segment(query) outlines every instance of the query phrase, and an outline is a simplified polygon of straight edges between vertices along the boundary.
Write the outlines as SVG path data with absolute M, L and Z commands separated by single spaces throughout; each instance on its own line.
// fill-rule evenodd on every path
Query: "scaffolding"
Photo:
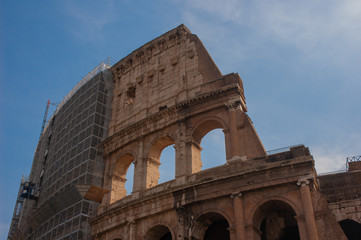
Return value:
M 15 233 L 18 227 L 19 223 L 22 213 L 24 202 L 24 198 L 21 196 L 23 192 L 23 188 L 24 184 L 28 181 L 28 177 L 27 177 L 23 175 L 21 181 L 19 188 L 19 189 L 15 206 L 9 231 L 8 235 L 8 239 L 11 239 L 12 237 Z
M 360 156 L 356 156 L 348 157 L 346 159 L 346 169 L 348 172 L 349 168 L 349 164 L 352 162 L 356 162 L 361 161 L 361 154 Z
M 76 84 L 76 85 L 64 98 L 57 106 L 56 110 L 55 111 L 50 118 L 50 119 L 57 114 L 57 113 L 70 98 L 85 84 L 96 75 L 101 72 L 110 68 L 114 65 L 116 61 L 112 58 L 108 57 L 98 65 L 92 70 Z M 49 123 L 49 120 L 46 125 L 42 128 L 40 136 L 45 132 L 48 127 Z M 47 113 L 46 111 L 46 115 L 47 117 Z

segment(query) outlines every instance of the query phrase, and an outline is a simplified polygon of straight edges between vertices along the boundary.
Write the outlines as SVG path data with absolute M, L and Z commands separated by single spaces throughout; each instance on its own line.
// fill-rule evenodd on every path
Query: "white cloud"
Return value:
M 359 155 L 360 151 L 359 144 L 361 140 L 361 136 L 357 133 L 351 134 L 346 138 L 341 137 L 342 141 L 338 141 L 336 138 L 334 142 L 325 143 L 321 145 L 313 145 L 310 150 L 314 158 L 317 172 L 320 173 L 340 170 L 341 168 L 345 169 L 346 158 Z M 337 138 L 337 135 L 334 136 Z
M 313 155 L 315 162 L 316 169 L 318 173 L 321 173 L 337 171 L 344 167 L 344 165 L 346 162 L 346 157 L 343 152 L 342 149 L 338 148 L 330 148 L 329 146 L 324 148 L 320 147 L 312 147 L 311 154 Z
M 82 40 L 86 40 L 93 41 L 98 40 L 102 38 L 102 33 L 107 24 L 115 21 L 116 19 L 113 8 L 113 1 L 108 1 L 96 4 L 96 7 L 92 6 L 83 5 L 79 5 L 72 1 L 69 1 L 65 6 L 65 13 L 71 18 L 71 22 L 70 29 L 73 35 L 78 38 Z
M 355 52 L 361 53 L 361 48 L 359 43 L 361 39 L 361 2 L 357 0 L 335 1 L 294 1 L 290 2 L 280 1 L 251 1 L 253 2 L 230 0 L 226 1 L 210 0 L 200 0 L 196 1 L 186 1 L 184 17 L 189 24 L 207 39 L 212 39 L 208 35 L 213 32 L 213 41 L 215 37 L 214 32 L 217 32 L 216 38 L 223 43 L 225 40 L 221 31 L 225 31 L 225 24 L 227 24 L 228 32 L 227 37 L 231 36 L 235 34 L 240 38 L 247 38 L 246 34 L 255 34 L 255 37 L 259 37 L 295 47 L 299 50 L 315 57 L 323 56 L 327 58 L 334 57 L 334 61 L 339 60 L 338 63 L 342 63 L 346 59 L 353 56 L 359 56 Z M 241 30 L 246 28 L 250 31 L 246 32 L 242 31 L 237 32 L 237 28 Z M 203 16 L 208 14 L 209 18 Z M 236 56 L 238 51 L 234 51 Z M 238 50 L 231 45 L 233 49 Z

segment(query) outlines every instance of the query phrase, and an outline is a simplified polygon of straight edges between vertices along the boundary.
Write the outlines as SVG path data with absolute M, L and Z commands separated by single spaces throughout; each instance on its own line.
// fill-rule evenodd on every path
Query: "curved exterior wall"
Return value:
M 112 68 L 114 79 L 113 113 L 109 127 L 109 135 L 101 144 L 104 154 L 105 165 L 103 187 L 108 192 L 103 197 L 96 216 L 90 220 L 93 238 L 97 240 L 135 240 L 142 239 L 151 240 L 180 239 L 184 240 L 219 239 L 231 240 L 290 239 L 312 240 L 347 239 L 327 204 L 327 199 L 321 192 L 314 165 L 314 161 L 308 149 L 302 145 L 293 147 L 284 152 L 267 155 L 248 115 L 242 81 L 238 74 L 222 75 L 197 36 L 191 33 L 185 26 L 181 25 L 144 45 L 117 63 Z M 226 155 L 224 165 L 202 171 L 202 150 L 201 143 L 204 136 L 213 129 L 223 129 Z M 163 149 L 174 144 L 175 154 L 175 179 L 158 185 L 160 158 Z M 133 188 L 131 193 L 125 191 L 125 187 L 127 172 L 131 164 L 134 164 Z
M 38 144 L 29 178 L 30 182 L 35 183 L 38 200 L 25 200 L 24 208 L 18 230 L 14 239 L 90 239 L 90 227 L 87 220 L 93 213 L 97 206 L 96 202 L 84 199 L 78 190 L 80 186 L 101 186 L 104 166 L 99 149 L 97 147 L 101 140 L 105 138 L 107 134 L 108 121 L 110 116 L 110 108 L 112 89 L 112 75 L 110 70 L 105 70 L 90 79 L 74 92 L 52 117 L 41 137 Z
M 267 155 L 248 115 L 242 80 L 236 73 L 222 75 L 197 36 L 193 34 L 184 26 L 180 26 L 147 43 L 114 65 L 110 70 L 102 72 L 82 85 L 77 85 L 56 112 L 41 137 L 34 158 L 29 180 L 37 186 L 37 201 L 26 199 L 18 229 L 12 239 L 95 239 L 100 240 L 219 239 L 302 239 L 347 239 L 337 221 L 345 220 L 345 224 L 360 224 L 360 166 L 345 174 L 318 177 L 309 150 L 302 145 L 292 147 L 283 152 Z M 223 165 L 202 171 L 201 143 L 204 136 L 214 129 L 223 129 L 226 154 Z M 158 185 L 160 156 L 164 148 L 174 144 L 175 152 L 175 179 Z M 133 188 L 131 193 L 125 191 L 126 175 L 130 164 L 134 164 Z

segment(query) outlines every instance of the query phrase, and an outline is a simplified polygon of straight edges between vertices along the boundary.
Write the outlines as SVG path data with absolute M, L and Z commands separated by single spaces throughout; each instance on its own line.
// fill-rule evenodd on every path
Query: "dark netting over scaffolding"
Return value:
M 95 186 L 101 186 L 103 169 L 103 162 L 101 158 L 101 153 L 97 147 L 101 140 L 107 136 L 107 124 L 109 120 L 112 88 L 112 74 L 110 70 L 110 64 L 109 60 L 100 64 L 77 84 L 59 105 L 42 131 L 41 136 L 35 154 L 31 172 L 29 178 L 29 184 L 35 185 L 35 199 L 26 198 L 25 201 L 19 226 L 19 234 L 30 236 L 30 239 L 82 239 L 91 236 L 90 227 L 87 220 L 96 209 L 98 203 L 84 198 L 77 187 L 82 185 L 81 189 L 88 189 Z

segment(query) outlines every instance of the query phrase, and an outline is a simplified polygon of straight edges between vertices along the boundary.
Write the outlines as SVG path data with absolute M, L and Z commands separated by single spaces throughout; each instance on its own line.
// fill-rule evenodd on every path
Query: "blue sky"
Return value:
M 0 188 L 2 195 L 0 202 L 0 238 L 4 239 L 7 234 L 21 176 L 29 173 L 33 156 L 39 136 L 43 116 L 47 99 L 59 103 L 78 81 L 108 56 L 119 60 L 148 41 L 183 23 L 201 39 L 223 74 L 238 72 L 243 79 L 249 114 L 264 145 L 267 150 L 301 143 L 309 147 L 315 159 L 318 172 L 337 171 L 344 163 L 347 156 L 361 155 L 361 127 L 361 66 L 361 2 L 357 0 L 254 1 L 218 0 L 175 0 L 133 1 L 129 0 L 81 1 L 49 1 L 1 0 L 0 6 Z M 223 137 L 214 133 L 211 138 L 218 146 Z

